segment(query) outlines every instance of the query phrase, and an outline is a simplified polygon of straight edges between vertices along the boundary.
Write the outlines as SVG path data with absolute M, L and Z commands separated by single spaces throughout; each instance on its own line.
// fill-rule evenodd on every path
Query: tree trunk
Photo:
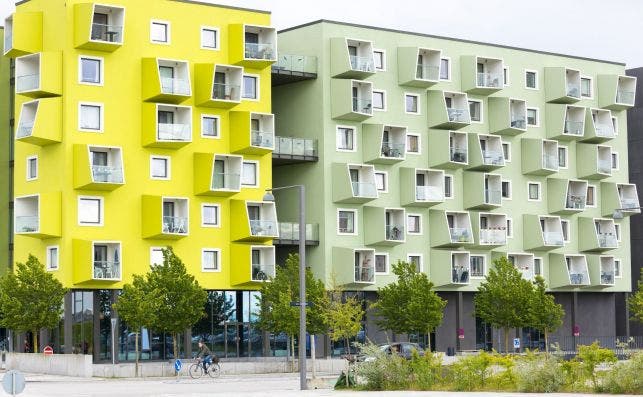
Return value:
M 348 359 L 350 357 L 347 357 L 347 362 L 346 379 L 346 386 L 349 387 L 350 387 L 349 379 L 350 369 L 351 362 Z M 350 350 L 349 339 L 347 338 L 345 338 L 345 348 L 348 355 L 350 355 Z
M 544 333 L 545 345 L 545 352 L 547 353 L 549 352 L 548 337 L 548 333 L 546 330 L 542 333 Z
M 177 345 L 178 338 L 178 334 L 174 333 L 172 334 L 173 340 L 173 356 L 175 360 L 178 358 L 178 343 Z
M 509 328 L 505 327 L 504 329 L 503 327 L 504 333 L 505 350 L 505 354 L 508 354 L 509 352 L 509 332 L 508 334 Z
M 32 352 L 34 353 L 38 352 L 38 331 L 32 331 L 33 337 L 33 345 Z
M 292 335 L 291 336 L 291 352 L 292 356 L 291 367 L 291 372 L 295 372 L 295 364 L 294 366 L 295 360 L 295 338 L 294 334 Z
M 139 338 L 139 334 L 137 331 L 135 334 L 135 377 L 139 377 L 139 342 L 138 344 Z
M 430 354 L 431 354 L 431 335 L 430 329 L 428 332 L 427 330 L 427 353 Z

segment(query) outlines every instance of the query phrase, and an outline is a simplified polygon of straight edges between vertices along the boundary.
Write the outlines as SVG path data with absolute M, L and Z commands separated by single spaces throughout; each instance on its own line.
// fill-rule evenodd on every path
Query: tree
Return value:
M 158 305 L 158 309 L 151 326 L 154 330 L 171 334 L 173 341 L 173 350 L 174 358 L 178 357 L 178 335 L 197 322 L 203 315 L 203 310 L 207 297 L 205 290 L 201 287 L 193 275 L 188 274 L 185 266 L 179 257 L 175 255 L 171 247 L 163 250 L 164 261 L 162 265 L 153 266 L 147 276 L 148 290 L 149 294 L 148 299 L 155 299 Z
M 482 320 L 496 328 L 502 328 L 504 332 L 505 352 L 509 352 L 509 329 L 521 327 L 528 325 L 529 321 L 530 301 L 532 296 L 533 286 L 530 282 L 523 278 L 521 274 L 513 264 L 504 256 L 494 261 L 494 266 L 490 269 L 487 277 L 480 285 L 474 297 L 475 312 Z
M 132 284 L 125 284 L 117 303 L 113 305 L 121 319 L 131 327 L 135 334 L 135 376 L 138 376 L 139 370 L 139 336 L 141 328 L 145 327 L 150 328 L 156 321 L 156 317 L 159 310 L 159 300 L 152 298 L 157 295 L 157 291 L 152 291 L 144 276 L 134 275 Z
M 333 284 L 328 293 L 328 304 L 324 313 L 330 339 L 335 342 L 344 339 L 346 351 L 350 353 L 349 339 L 358 334 L 362 327 L 362 320 L 365 313 L 362 306 L 362 302 L 355 296 L 346 296 L 344 289 L 336 285 L 333 279 Z
M 26 263 L 17 263 L 15 273 L 8 273 L 0 278 L 0 310 L 2 317 L 0 324 L 5 327 L 20 332 L 31 331 L 33 336 L 33 351 L 38 352 L 38 332 L 44 328 L 55 328 L 59 323 L 63 310 L 63 299 L 67 291 L 62 285 L 52 274 L 45 271 L 43 266 L 35 256 L 30 254 Z
M 554 332 L 562 325 L 565 312 L 560 304 L 556 303 L 554 297 L 550 294 L 546 294 L 546 287 L 544 278 L 539 275 L 535 277 L 534 285 L 535 287 L 532 293 L 529 308 L 529 326 L 543 332 L 545 340 L 545 351 L 549 352 L 548 337 L 550 333 Z
M 397 282 L 389 284 L 382 288 L 378 288 L 378 300 L 373 306 L 379 318 L 377 322 L 379 326 L 397 333 L 416 333 L 429 335 L 442 323 L 443 311 L 446 305 L 446 301 L 439 297 L 433 289 L 433 284 L 425 273 L 416 272 L 416 264 L 398 261 L 398 263 L 393 265 L 393 272 L 398 278 Z M 430 351 L 431 346 L 429 337 L 429 349 Z
M 632 315 L 632 318 L 642 323 L 643 323 L 643 269 L 641 269 L 641 276 L 638 282 L 637 292 L 631 296 L 630 295 L 629 302 L 629 308 Z

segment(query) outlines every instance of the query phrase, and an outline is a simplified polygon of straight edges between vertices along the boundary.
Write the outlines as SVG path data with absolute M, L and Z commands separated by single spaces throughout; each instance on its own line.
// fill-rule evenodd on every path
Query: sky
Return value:
M 643 67 L 643 22 L 643 0 L 414 0 L 201 0 L 207 2 L 272 11 L 273 26 L 280 29 L 320 19 L 327 19 L 486 42 L 626 63 L 628 68 Z M 0 17 L 4 17 L 14 10 L 13 0 L 0 0 Z

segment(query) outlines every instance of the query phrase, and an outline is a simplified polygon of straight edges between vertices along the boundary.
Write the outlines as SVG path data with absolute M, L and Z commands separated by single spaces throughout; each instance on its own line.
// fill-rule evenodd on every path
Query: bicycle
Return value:
M 202 359 L 197 358 L 195 363 L 194 363 L 188 368 L 188 372 L 191 378 L 196 379 L 201 378 L 204 374 Z M 221 369 L 217 358 L 213 357 L 210 363 L 206 363 L 206 367 L 205 372 L 212 378 L 218 378 L 221 373 Z

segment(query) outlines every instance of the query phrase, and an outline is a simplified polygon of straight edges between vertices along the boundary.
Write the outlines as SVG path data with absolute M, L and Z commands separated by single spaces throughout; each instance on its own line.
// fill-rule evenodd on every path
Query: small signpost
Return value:
M 180 373 L 180 372 L 182 368 L 182 363 L 180 359 L 176 359 L 174 363 L 174 367 L 176 374 L 177 378 L 177 382 L 179 381 Z
M 291 301 L 290 304 L 291 307 L 298 307 L 302 306 L 302 304 L 300 302 L 296 301 Z M 303 305 L 308 307 L 312 307 L 313 306 L 312 302 L 305 302 Z
M 25 388 L 25 379 L 24 375 L 20 372 L 15 370 L 9 370 L 4 376 L 2 380 L 2 384 L 4 391 L 12 396 L 14 396 L 23 392 Z
M 520 338 L 514 338 L 513 341 L 513 346 L 515 350 L 520 349 L 521 343 Z
M 457 329 L 458 339 L 464 339 L 465 337 L 464 333 L 464 329 L 463 328 L 459 328 Z
M 48 346 L 45 346 L 43 350 L 43 354 L 46 356 L 51 355 L 53 355 L 53 348 L 51 346 L 47 345 Z

